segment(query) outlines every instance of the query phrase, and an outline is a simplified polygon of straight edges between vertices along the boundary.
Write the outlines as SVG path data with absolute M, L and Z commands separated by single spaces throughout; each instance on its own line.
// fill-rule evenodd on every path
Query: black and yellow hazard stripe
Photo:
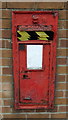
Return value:
M 53 40 L 53 38 L 54 32 L 52 31 L 17 31 L 17 36 L 18 40 L 22 41 L 33 40 Z

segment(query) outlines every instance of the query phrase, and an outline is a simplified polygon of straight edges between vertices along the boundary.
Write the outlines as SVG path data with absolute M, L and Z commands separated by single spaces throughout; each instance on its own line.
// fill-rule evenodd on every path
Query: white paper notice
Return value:
M 43 45 L 27 45 L 27 69 L 42 69 L 42 64 L 43 50 Z

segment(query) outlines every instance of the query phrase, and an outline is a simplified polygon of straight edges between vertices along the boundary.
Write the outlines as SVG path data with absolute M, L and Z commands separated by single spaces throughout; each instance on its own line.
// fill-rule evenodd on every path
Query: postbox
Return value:
M 56 52 L 57 34 L 58 15 L 58 12 L 56 11 L 13 11 L 12 14 L 12 37 L 13 55 L 13 66 L 14 84 L 14 89 L 15 105 L 15 109 L 41 109 L 39 108 L 53 109 L 54 105 L 54 100 L 55 82 L 56 64 Z

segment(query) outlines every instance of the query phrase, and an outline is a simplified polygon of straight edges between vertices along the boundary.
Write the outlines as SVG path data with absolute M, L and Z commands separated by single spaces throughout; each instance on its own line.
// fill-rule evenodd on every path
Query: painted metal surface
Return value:
M 35 12 L 27 11 L 23 11 L 25 12 L 19 11 L 13 11 L 12 16 L 12 33 L 13 51 L 13 67 L 14 81 L 14 85 L 15 103 L 15 109 L 38 109 L 43 108 L 52 109 L 54 106 L 54 92 L 55 90 L 54 85 L 55 79 L 56 61 L 56 52 L 57 34 L 58 16 L 58 12 L 56 11 L 44 11 L 46 12 L 40 11 L 33 11 Z M 27 66 L 27 46 L 30 45 L 43 45 L 42 68 L 43 69 L 28 69 Z M 49 38 L 51 39 L 48 39 Z

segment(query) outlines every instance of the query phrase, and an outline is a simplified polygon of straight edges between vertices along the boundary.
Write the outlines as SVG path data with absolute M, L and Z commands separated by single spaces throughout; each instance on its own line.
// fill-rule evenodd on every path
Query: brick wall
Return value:
M 67 106 L 68 107 L 67 103 L 68 97 L 68 85 L 67 76 L 66 69 L 68 72 L 67 59 L 66 55 L 68 56 L 68 28 L 67 24 L 68 20 L 68 16 L 67 3 L 61 2 L 53 2 L 55 3 L 49 2 L 44 3 L 42 2 L 30 2 L 26 4 L 24 1 L 24 3 L 18 2 L 2 2 L 2 6 L 0 6 L 0 54 L 1 52 L 0 57 L 0 117 L 3 118 L 24 118 L 27 120 L 27 118 L 63 118 L 67 118 L 68 110 L 68 108 L 66 110 L 66 104 Z M 44 109 L 36 110 L 38 109 L 32 110 L 14 110 L 14 98 L 13 85 L 14 85 L 13 81 L 12 64 L 12 40 L 11 36 L 12 32 L 11 33 L 12 25 L 11 23 L 12 19 L 12 14 L 11 16 L 12 11 L 19 10 L 17 11 L 22 10 L 20 11 L 29 10 L 33 11 L 36 10 L 54 10 L 54 9 L 58 10 L 59 14 L 58 28 L 58 32 L 57 49 L 57 57 L 56 55 L 57 63 L 56 79 L 55 90 L 55 106 L 54 110 L 50 110 L 48 111 Z M 2 16 L 1 14 L 2 12 Z

